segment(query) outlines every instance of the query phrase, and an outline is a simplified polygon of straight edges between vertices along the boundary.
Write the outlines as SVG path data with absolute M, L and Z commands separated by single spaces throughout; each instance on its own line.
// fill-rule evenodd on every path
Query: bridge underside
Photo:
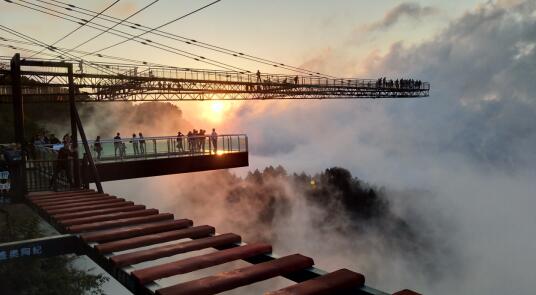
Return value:
M 118 162 L 104 162 L 96 164 L 100 177 L 100 181 L 111 181 L 147 177 L 175 174 L 205 171 L 231 168 L 244 167 L 248 167 L 248 152 L 237 152 L 221 155 L 204 155 L 184 157 L 176 157 L 149 159 L 133 160 L 129 160 Z M 88 173 L 89 182 L 95 181 L 91 173 Z

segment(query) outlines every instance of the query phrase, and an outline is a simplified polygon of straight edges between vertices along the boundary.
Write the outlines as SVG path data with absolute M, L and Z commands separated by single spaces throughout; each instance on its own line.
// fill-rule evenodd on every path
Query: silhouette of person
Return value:
M 71 175 L 69 167 L 69 157 L 71 153 L 68 148 L 68 144 L 64 141 L 63 143 L 64 145 L 58 152 L 57 160 L 55 164 L 54 171 L 53 175 L 50 181 L 49 186 L 51 189 L 56 190 L 58 189 L 57 185 L 57 181 L 59 176 L 61 172 L 64 172 L 67 178 L 69 184 L 71 184 Z
M 212 145 L 213 151 L 215 153 L 217 153 L 217 140 L 218 136 L 215 130 L 215 128 L 213 128 L 212 131 L 210 138 L 210 141 Z
M 184 135 L 180 132 L 178 132 L 177 137 L 177 148 L 179 152 L 184 152 L 183 141 Z
M 138 155 L 139 153 L 139 141 L 137 137 L 136 139 L 136 135 L 134 132 L 132 135 L 132 140 L 130 142 L 132 143 L 134 155 Z
M 141 154 L 145 154 L 146 152 L 146 143 L 142 133 L 140 132 L 139 132 L 138 136 L 140 150 Z
M 102 149 L 103 151 L 102 145 L 100 141 L 100 136 L 97 136 L 93 147 L 97 155 L 97 160 L 100 160 L 101 156 L 101 155 Z
M 114 154 L 117 159 L 118 151 L 121 153 L 121 145 L 122 141 L 121 140 L 120 134 L 118 131 L 116 135 L 114 138 Z

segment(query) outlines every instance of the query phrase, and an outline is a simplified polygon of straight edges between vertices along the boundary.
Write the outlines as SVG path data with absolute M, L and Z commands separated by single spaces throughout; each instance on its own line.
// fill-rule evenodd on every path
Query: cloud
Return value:
M 487 3 L 465 13 L 434 37 L 418 45 L 408 46 L 403 43 L 394 43 L 385 55 L 375 54 L 373 59 L 363 62 L 368 76 L 409 77 L 430 81 L 432 85 L 431 97 L 427 99 L 359 101 L 310 101 L 305 104 L 287 103 L 277 111 L 263 111 L 236 121 L 235 128 L 247 130 L 251 137 L 264 137 L 263 128 L 270 128 L 278 137 L 277 142 L 295 142 L 298 135 L 303 137 L 287 154 L 281 152 L 269 159 L 253 155 L 250 162 L 255 169 L 271 163 L 281 163 L 295 171 L 305 170 L 313 173 L 334 165 L 345 167 L 361 178 L 393 188 L 408 189 L 416 188 L 431 191 L 429 195 L 408 197 L 396 193 L 389 196 L 410 216 L 417 213 L 432 221 L 440 210 L 458 231 L 431 231 L 442 243 L 455 243 L 454 253 L 443 253 L 450 257 L 462 257 L 463 264 L 453 262 L 447 269 L 452 275 L 429 280 L 423 273 L 413 272 L 411 277 L 405 277 L 398 272 L 381 271 L 381 263 L 360 265 L 362 272 L 377 274 L 369 284 L 388 290 L 410 287 L 428 294 L 494 294 L 513 293 L 502 281 L 515 282 L 514 294 L 531 293 L 536 286 L 527 276 L 536 262 L 528 245 L 535 245 L 536 229 L 529 226 L 535 222 L 526 209 L 536 206 L 536 200 L 530 197 L 536 189 L 532 180 L 536 175 L 536 157 L 533 150 L 536 145 L 535 100 L 536 53 L 531 44 L 536 43 L 536 2 L 524 1 L 505 4 Z M 381 261 L 400 271 L 407 262 L 402 257 L 398 262 Z M 328 68 L 338 66 L 329 60 L 316 60 L 315 64 Z M 348 253 L 346 257 L 359 257 L 360 253 L 342 249 Z M 360 60 L 348 58 L 346 64 L 357 64 Z M 271 144 L 270 136 L 261 143 Z M 456 284 L 456 290 L 449 289 Z
M 389 187 L 387 195 L 398 215 L 406 220 L 419 219 L 429 223 L 421 232 L 439 243 L 449 246 L 436 256 L 443 261 L 441 275 L 432 276 L 410 265 L 414 263 L 436 264 L 434 257 L 406 257 L 394 254 L 386 255 L 380 240 L 338 239 L 320 235 L 314 228 L 306 227 L 307 220 L 319 212 L 312 210 L 296 210 L 283 225 L 277 226 L 278 236 L 276 252 L 303 250 L 313 255 L 319 267 L 349 267 L 367 275 L 367 284 L 389 292 L 408 287 L 426 294 L 531 294 L 536 287 L 533 277 L 536 220 L 532 211 L 535 206 L 536 128 L 534 117 L 536 110 L 536 52 L 533 45 L 536 41 L 536 3 L 532 1 L 502 1 L 485 3 L 455 19 L 436 36 L 418 45 L 408 46 L 403 43 L 394 43 L 386 54 L 372 53 L 369 60 L 362 62 L 368 76 L 409 77 L 430 81 L 432 85 L 431 98 L 421 99 L 344 101 L 259 102 L 234 114 L 227 129 L 243 131 L 249 135 L 252 148 L 259 149 L 250 155 L 251 168 L 263 168 L 266 164 L 282 163 L 288 170 L 315 173 L 335 165 L 347 168 L 359 178 Z M 217 226 L 228 226 L 230 217 L 215 213 L 206 215 L 207 210 L 219 207 L 194 196 L 209 195 L 202 180 L 218 182 L 209 172 L 185 176 L 173 176 L 145 181 L 138 185 L 110 185 L 111 189 L 121 195 L 135 196 L 144 202 L 151 201 L 161 209 L 199 208 L 189 213 Z M 314 59 L 314 63 L 335 72 L 339 63 L 356 64 L 361 60 L 347 56 L 345 61 Z M 162 199 L 144 198 L 143 185 L 158 192 Z M 181 192 L 177 187 L 182 183 L 189 183 L 193 179 L 200 181 L 189 190 Z M 355 247 L 359 243 L 368 247 Z M 305 208 L 298 203 L 295 208 Z
M 412 2 L 404 2 L 389 10 L 384 16 L 382 20 L 379 21 L 364 27 L 365 31 L 377 31 L 386 30 L 390 28 L 400 21 L 401 19 L 406 17 L 419 22 L 422 18 L 436 14 L 439 11 L 435 8 L 430 6 L 422 6 L 418 3 Z

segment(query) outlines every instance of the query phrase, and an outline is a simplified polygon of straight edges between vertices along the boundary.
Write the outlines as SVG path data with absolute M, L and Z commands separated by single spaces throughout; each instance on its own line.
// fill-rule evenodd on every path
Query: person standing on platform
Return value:
M 71 153 L 68 147 L 68 143 L 64 141 L 63 143 L 64 145 L 58 152 L 57 160 L 54 167 L 54 172 L 49 184 L 50 189 L 57 190 L 58 188 L 57 182 L 61 172 L 64 172 L 66 177 L 67 177 L 67 181 L 70 186 L 71 182 L 71 177 L 69 161 L 69 157 Z
M 206 136 L 205 138 L 205 136 L 206 130 L 202 129 L 200 131 L 200 136 L 201 136 L 199 140 L 200 140 L 200 149 L 203 154 L 205 151 Z
M 122 142 L 119 131 L 114 138 L 114 152 L 115 158 L 117 158 L 118 152 L 118 150 L 120 154 L 121 152 L 121 146 Z
M 212 145 L 213 152 L 216 153 L 217 153 L 217 142 L 218 136 L 215 130 L 215 128 L 213 128 L 212 131 L 210 138 L 210 141 Z
M 101 157 L 101 153 L 103 149 L 102 146 L 100 139 L 100 136 L 97 136 L 96 141 L 95 139 L 94 145 L 93 147 L 95 151 L 97 156 L 97 160 L 100 160 Z
M 177 150 L 180 152 L 184 152 L 184 148 L 183 143 L 184 135 L 179 131 L 177 135 Z
M 132 140 L 130 142 L 132 143 L 134 155 L 139 155 L 139 142 L 138 138 L 137 138 L 135 133 L 133 133 L 132 136 Z
M 146 143 L 142 133 L 140 131 L 139 134 L 139 138 L 138 136 L 140 151 L 142 155 L 143 153 L 143 156 L 146 152 Z

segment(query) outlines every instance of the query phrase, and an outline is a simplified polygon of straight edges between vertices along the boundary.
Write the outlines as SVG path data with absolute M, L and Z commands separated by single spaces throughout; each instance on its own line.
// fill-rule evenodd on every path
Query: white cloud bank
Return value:
M 438 212 L 451 230 L 427 233 L 437 238 L 437 242 L 452 245 L 453 253 L 445 253 L 437 261 L 452 260 L 452 264 L 442 264 L 445 269 L 440 276 L 431 277 L 427 274 L 407 271 L 408 258 L 394 255 L 381 258 L 379 249 L 371 248 L 369 253 L 355 252 L 349 241 L 342 242 L 346 259 L 337 266 L 347 266 L 364 273 L 370 285 L 389 291 L 410 287 L 426 294 L 532 294 L 536 288 L 534 277 L 536 242 L 535 191 L 536 139 L 536 52 L 533 45 L 536 41 L 536 3 L 532 1 L 503 1 L 482 5 L 455 20 L 432 40 L 410 47 L 400 43 L 394 44 L 386 55 L 378 56 L 366 64 L 370 76 L 414 77 L 432 82 L 431 98 L 425 99 L 412 99 L 397 101 L 382 100 L 355 102 L 312 102 L 308 104 L 293 102 L 260 102 L 255 109 L 247 105 L 233 116 L 234 128 L 250 134 L 251 162 L 254 169 L 269 164 L 281 164 L 291 170 L 315 172 L 336 165 L 347 168 L 360 178 L 398 190 L 423 189 L 430 194 L 392 194 L 391 198 L 396 210 L 409 219 L 416 215 L 433 223 Z M 163 198 L 180 205 L 180 190 L 173 181 L 189 176 L 175 176 L 171 178 L 147 180 L 142 183 L 160 191 Z M 318 266 L 332 266 L 329 246 L 319 240 L 316 245 L 311 242 L 296 249 L 315 256 Z M 303 216 L 295 216 L 281 235 L 310 236 L 309 229 L 300 227 Z M 120 194 L 148 200 L 138 192 L 140 185 L 132 184 L 129 188 L 113 185 L 107 186 Z M 361 257 L 368 257 L 376 263 L 360 263 Z

